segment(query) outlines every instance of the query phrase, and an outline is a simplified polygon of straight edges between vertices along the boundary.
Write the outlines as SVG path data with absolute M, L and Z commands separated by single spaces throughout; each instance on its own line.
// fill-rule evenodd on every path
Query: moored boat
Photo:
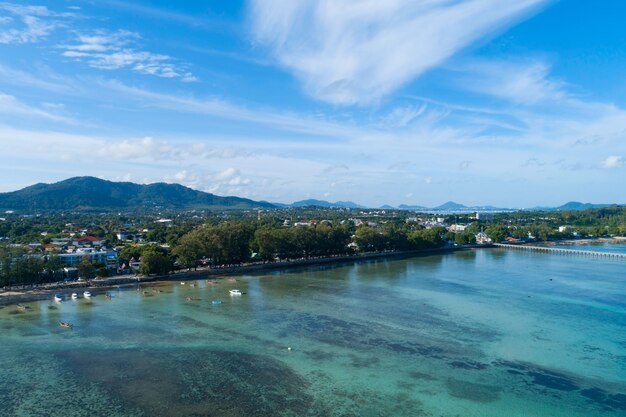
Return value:
M 78 298 L 78 294 L 76 293 L 72 293 L 71 295 L 71 299 L 74 300 L 76 300 Z
M 230 295 L 233 296 L 238 296 L 242 295 L 241 291 L 238 289 L 233 289 L 229 291 Z
M 58 294 L 57 294 L 55 295 L 54 296 L 54 301 L 59 303 L 62 302 L 62 296 Z
M 72 328 L 73 326 L 73 325 L 67 322 L 59 322 L 59 325 L 64 328 Z
M 85 298 L 90 298 L 92 294 L 91 295 L 90 291 L 84 291 L 83 294 Z

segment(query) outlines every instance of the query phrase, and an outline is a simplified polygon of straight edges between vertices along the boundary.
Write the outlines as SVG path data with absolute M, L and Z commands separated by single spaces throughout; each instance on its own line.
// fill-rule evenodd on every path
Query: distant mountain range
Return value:
M 353 209 L 365 207 L 350 201 L 338 201 L 334 203 L 322 200 L 310 199 L 295 202 L 289 205 L 291 207 L 299 207 L 314 206 L 330 208 L 349 208 Z
M 58 210 L 127 210 L 153 208 L 172 209 L 190 209 L 194 208 L 221 209 L 234 209 L 271 208 L 275 206 L 266 202 L 260 202 L 238 197 L 223 197 L 208 193 L 199 191 L 177 184 L 155 183 L 146 185 L 142 185 L 129 182 L 113 182 L 91 177 L 76 177 L 51 184 L 39 183 L 14 192 L 0 193 L 0 208 L 4 210 L 29 210 L 33 211 Z
M 272 203 L 231 196 L 224 197 L 196 190 L 177 184 L 156 183 L 144 185 L 127 182 L 113 182 L 91 177 L 76 177 L 51 184 L 36 184 L 17 191 L 0 193 L 0 210 L 36 211 L 57 210 L 128 210 L 156 208 L 161 209 L 238 209 L 298 207 L 312 207 L 358 209 L 367 207 L 350 201 L 329 202 L 324 200 L 310 199 L 298 201 L 290 204 Z M 431 208 L 423 206 L 402 204 L 398 206 L 384 205 L 380 209 L 396 209 L 414 211 L 464 212 L 481 211 L 510 211 L 514 209 L 489 206 L 467 206 L 451 201 Z M 610 204 L 596 204 L 576 202 L 572 201 L 558 207 L 535 207 L 530 210 L 579 210 L 606 207 Z
M 612 204 L 600 204 L 584 203 L 572 201 L 569 202 L 554 209 L 557 210 L 583 210 L 593 208 L 601 208 L 610 206 Z

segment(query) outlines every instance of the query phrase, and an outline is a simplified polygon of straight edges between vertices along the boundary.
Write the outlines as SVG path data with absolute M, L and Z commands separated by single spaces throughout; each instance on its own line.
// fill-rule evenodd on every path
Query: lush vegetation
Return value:
M 222 197 L 188 188 L 177 184 L 171 184 L 159 183 L 143 185 L 126 182 L 111 182 L 92 177 L 76 177 L 52 184 L 37 184 L 17 191 L 6 193 L 0 193 L 0 208 L 11 210 L 28 210 L 32 212 L 54 210 L 85 210 L 126 209 L 134 207 L 140 207 L 144 209 L 185 209 L 202 207 L 207 208 L 235 208 L 274 207 L 270 204 L 265 202 L 258 202 L 243 198 L 233 197 Z
M 507 238 L 543 240 L 612 235 L 626 236 L 626 207 L 611 206 L 603 208 L 574 211 L 552 211 L 501 213 L 490 218 L 477 220 L 471 214 L 437 215 L 442 223 L 433 221 L 435 216 L 396 210 L 332 209 L 315 207 L 213 212 L 205 211 L 145 211 L 137 213 L 50 212 L 44 215 L 5 213 L 0 221 L 0 286 L 58 281 L 65 278 L 58 253 L 64 247 L 41 247 L 57 238 L 84 234 L 104 239 L 106 247 L 116 249 L 120 268 L 133 265 L 140 274 L 166 274 L 178 268 L 214 267 L 252 262 L 271 262 L 372 252 L 413 250 L 437 248 L 453 244 L 462 245 L 475 243 L 477 233 L 483 231 L 495 242 Z M 76 265 L 78 278 L 105 277 L 119 272 L 117 268 L 93 263 L 86 256 Z M 132 236 L 120 242 L 115 234 L 122 229 Z

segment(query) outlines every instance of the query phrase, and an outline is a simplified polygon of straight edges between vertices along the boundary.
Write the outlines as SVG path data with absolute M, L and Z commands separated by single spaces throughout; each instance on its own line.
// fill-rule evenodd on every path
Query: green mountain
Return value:
M 569 202 L 554 209 L 557 210 L 582 210 L 596 208 L 602 208 L 610 206 L 610 204 L 602 204 L 584 203 L 573 201 Z
M 315 206 L 329 208 L 361 208 L 362 206 L 350 201 L 345 201 L 329 202 L 324 200 L 310 199 L 306 199 L 308 200 L 303 200 L 292 203 L 289 207 L 302 207 Z
M 454 210 L 465 209 L 468 207 L 467 206 L 452 201 L 448 201 L 448 202 L 433 208 L 433 210 Z
M 60 210 L 128 210 L 158 208 L 163 209 L 235 209 L 270 208 L 275 206 L 266 202 L 260 202 L 238 197 L 223 197 L 208 193 L 199 191 L 177 184 L 156 183 L 144 185 L 127 182 L 113 182 L 91 177 L 76 177 L 51 184 L 39 183 L 14 192 L 0 193 L 0 209 L 7 210 L 27 210 L 31 211 Z

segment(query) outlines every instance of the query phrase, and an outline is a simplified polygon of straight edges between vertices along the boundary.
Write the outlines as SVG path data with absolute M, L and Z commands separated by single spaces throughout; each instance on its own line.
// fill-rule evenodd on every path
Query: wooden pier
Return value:
M 607 252 L 584 250 L 573 249 L 557 248 L 549 246 L 535 246 L 529 245 L 507 244 L 495 243 L 491 245 L 498 248 L 514 249 L 558 254 L 571 255 L 593 256 L 600 257 L 605 257 L 626 259 L 626 253 Z

